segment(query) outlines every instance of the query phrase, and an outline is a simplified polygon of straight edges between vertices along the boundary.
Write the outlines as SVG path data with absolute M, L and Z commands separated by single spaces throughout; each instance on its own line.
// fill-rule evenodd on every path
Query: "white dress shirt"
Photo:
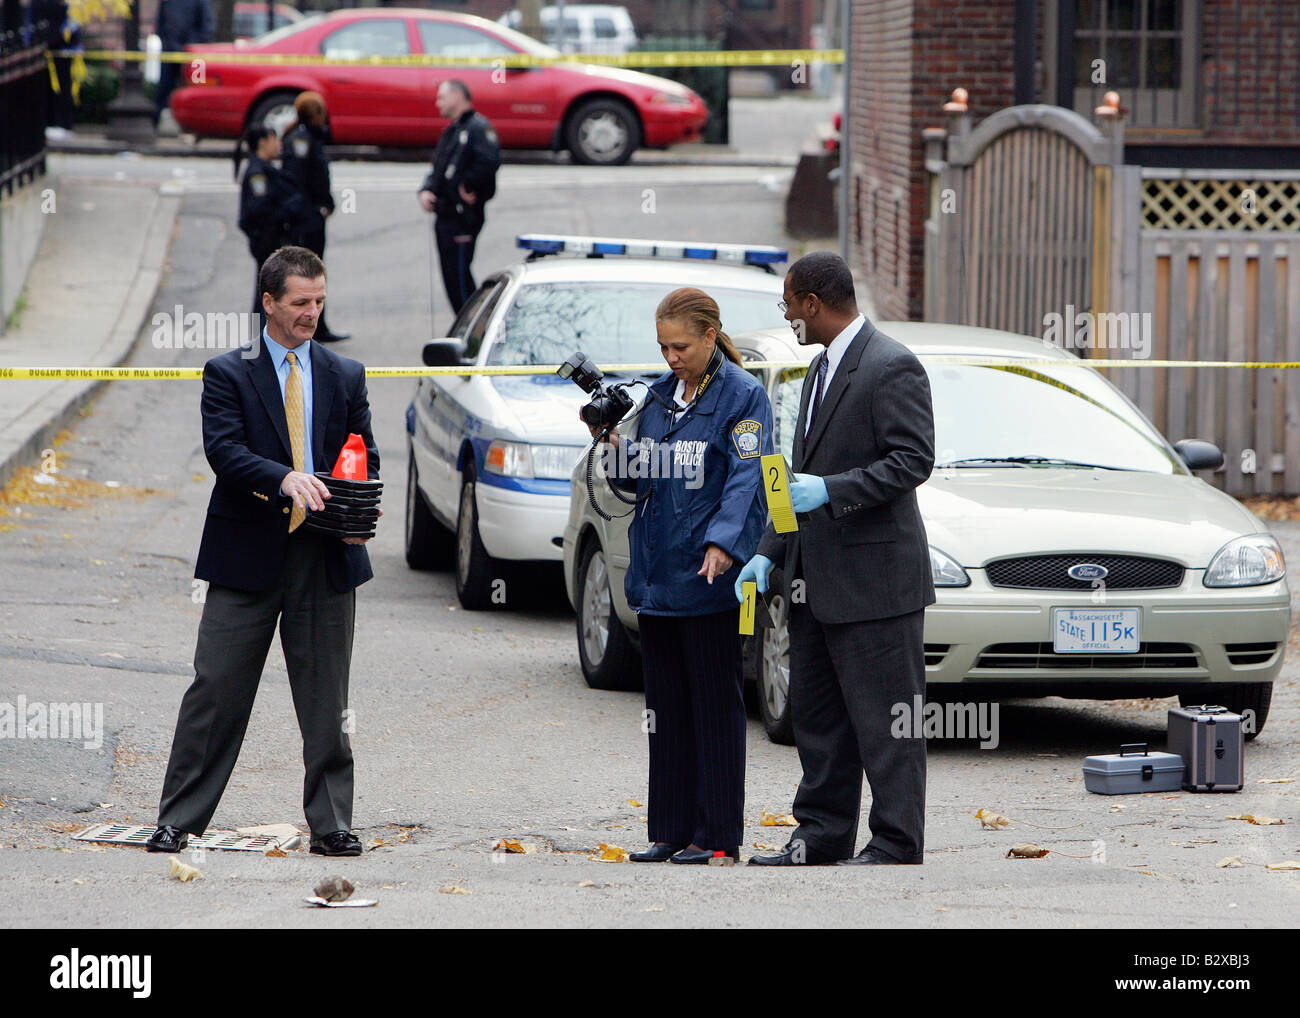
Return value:
M 824 353 L 827 363 L 827 367 L 822 396 L 823 403 L 830 388 L 834 374 L 848 347 L 865 323 L 865 315 L 859 314 L 845 329 L 840 332 L 828 346 Z M 815 390 L 809 404 L 810 412 L 805 422 L 805 437 L 807 436 L 810 424 L 812 399 L 815 395 Z

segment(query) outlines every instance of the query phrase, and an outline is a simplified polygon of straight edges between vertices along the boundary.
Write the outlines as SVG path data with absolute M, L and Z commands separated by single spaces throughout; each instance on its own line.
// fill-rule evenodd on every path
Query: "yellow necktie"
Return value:
M 290 372 L 285 391 L 285 405 L 294 471 L 302 472 L 305 468 L 305 417 L 301 374 L 295 353 L 290 351 L 287 355 L 290 365 Z M 291 512 L 288 532 L 292 532 L 305 521 L 306 510 L 294 505 Z

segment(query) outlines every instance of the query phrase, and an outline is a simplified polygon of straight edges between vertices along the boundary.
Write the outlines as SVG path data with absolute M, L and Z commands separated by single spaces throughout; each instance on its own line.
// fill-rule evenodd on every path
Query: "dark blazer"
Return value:
M 880 332 L 868 319 L 850 344 L 827 387 L 814 425 L 805 440 L 804 428 L 821 353 L 810 364 L 802 394 L 793 451 L 793 470 L 824 477 L 830 501 L 812 512 L 798 515 L 799 531 L 782 535 L 769 524 L 757 551 L 784 569 L 788 605 L 796 576 L 805 579 L 806 600 L 815 618 L 822 623 L 840 623 L 887 618 L 913 612 L 935 602 L 927 539 L 914 490 L 931 474 L 934 457 L 934 429 L 930 388 L 925 371 L 911 350 Z
M 216 475 L 195 570 L 196 578 L 247 592 L 270 589 L 279 579 L 284 562 L 292 500 L 280 494 L 280 484 L 293 467 L 286 415 L 270 351 L 261 343 L 257 358 L 243 358 L 239 349 L 210 359 L 205 366 L 201 407 L 205 454 Z M 318 472 L 331 472 L 349 433 L 361 434 L 366 446 L 370 479 L 379 477 L 379 456 L 372 433 L 363 365 L 311 342 L 313 406 L 312 443 L 314 466 Z M 325 563 L 330 585 L 339 593 L 351 590 L 373 576 L 366 547 L 324 537 Z

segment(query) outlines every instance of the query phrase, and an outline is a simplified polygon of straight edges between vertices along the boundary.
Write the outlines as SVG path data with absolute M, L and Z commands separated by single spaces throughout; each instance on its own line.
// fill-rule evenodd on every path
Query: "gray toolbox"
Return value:
M 1185 769 L 1183 759 L 1176 754 L 1164 752 L 1149 752 L 1146 743 L 1123 745 L 1119 754 L 1094 755 L 1086 758 L 1083 767 L 1085 786 L 1088 791 L 1103 794 L 1120 794 L 1179 790 Z
M 1181 787 L 1192 791 L 1229 792 L 1241 790 L 1244 784 L 1244 734 L 1242 728 L 1243 717 L 1222 706 L 1201 705 L 1169 709 L 1167 724 L 1167 746 L 1170 752 L 1178 754 L 1186 764 Z

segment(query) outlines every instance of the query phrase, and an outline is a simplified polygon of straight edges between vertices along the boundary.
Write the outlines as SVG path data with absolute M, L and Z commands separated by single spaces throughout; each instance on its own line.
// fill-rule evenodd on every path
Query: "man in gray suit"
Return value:
M 763 594 L 772 568 L 783 567 L 791 650 L 790 711 L 803 774 L 792 808 L 799 825 L 781 854 L 751 858 L 756 865 L 922 863 L 926 750 L 924 739 L 891 736 L 892 706 L 924 695 L 923 609 L 935 601 L 927 539 L 915 492 L 933 468 L 934 425 L 928 377 L 912 351 L 877 330 L 858 310 L 848 264 L 831 252 L 814 252 L 794 262 L 786 276 L 783 309 L 801 341 L 826 347 L 811 363 L 804 384 L 793 449 L 791 493 L 799 530 L 780 535 L 770 526 L 736 584 L 753 579 Z M 869 844 L 854 857 L 864 770 L 872 793 Z

